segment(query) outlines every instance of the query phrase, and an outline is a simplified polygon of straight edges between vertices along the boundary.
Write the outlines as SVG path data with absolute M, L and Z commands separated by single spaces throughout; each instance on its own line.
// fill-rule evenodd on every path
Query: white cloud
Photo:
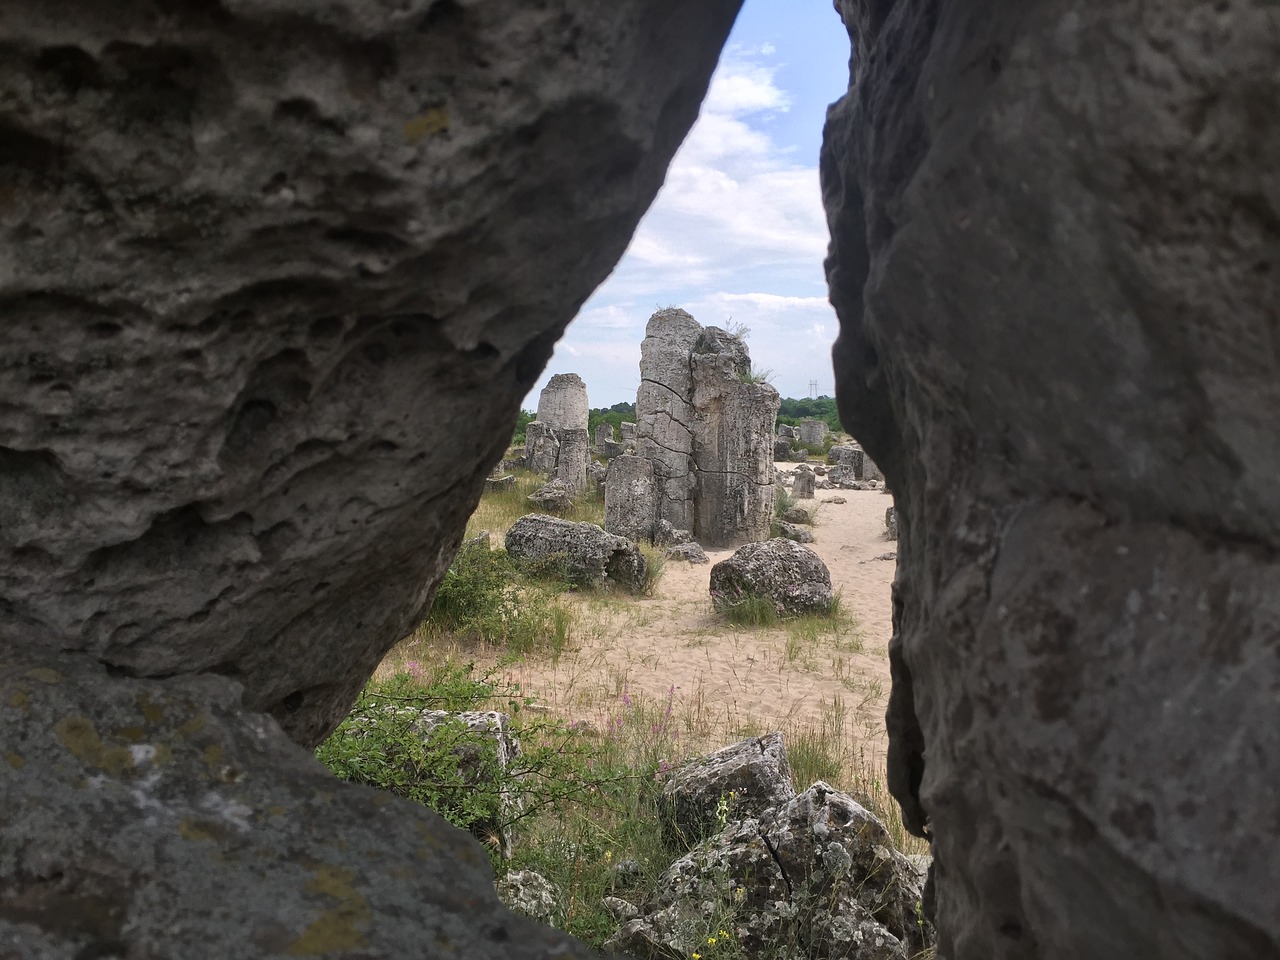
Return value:
M 774 369 L 775 383 L 784 395 L 807 396 L 809 379 L 819 379 L 821 392 L 831 393 L 830 341 L 836 329 L 821 267 L 828 239 L 815 156 L 802 162 L 770 136 L 770 120 L 791 107 L 792 96 L 778 86 L 772 45 L 764 44 L 752 50 L 729 49 L 720 62 L 698 120 L 673 161 L 662 190 L 615 272 L 582 308 L 526 407 L 536 403 L 537 391 L 552 373 L 574 371 L 585 377 L 593 406 L 633 398 L 638 375 L 639 345 L 649 314 L 672 303 L 686 308 L 704 324 L 724 325 L 730 318 L 751 328 L 749 344 L 757 366 Z

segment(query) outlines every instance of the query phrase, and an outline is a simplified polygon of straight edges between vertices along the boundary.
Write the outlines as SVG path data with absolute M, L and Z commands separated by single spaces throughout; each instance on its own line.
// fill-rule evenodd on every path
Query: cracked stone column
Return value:
M 637 393 L 637 417 L 636 432 L 637 454 L 653 462 L 657 500 L 657 518 L 666 520 L 679 529 L 693 530 L 694 524 L 693 438 L 691 429 L 693 384 L 690 357 L 703 328 L 690 314 L 680 308 L 668 308 L 654 313 L 647 324 L 645 338 L 641 345 L 640 384 Z

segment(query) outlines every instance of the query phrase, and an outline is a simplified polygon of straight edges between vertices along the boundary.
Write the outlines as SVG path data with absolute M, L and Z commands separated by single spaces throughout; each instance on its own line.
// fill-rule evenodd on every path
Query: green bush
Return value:
M 537 583 L 522 575 L 505 552 L 477 545 L 461 549 L 441 582 L 423 626 L 428 633 L 447 632 L 464 641 L 487 643 L 502 647 L 511 655 L 548 651 L 556 656 L 567 647 L 572 633 L 572 614 L 556 600 L 562 585 Z

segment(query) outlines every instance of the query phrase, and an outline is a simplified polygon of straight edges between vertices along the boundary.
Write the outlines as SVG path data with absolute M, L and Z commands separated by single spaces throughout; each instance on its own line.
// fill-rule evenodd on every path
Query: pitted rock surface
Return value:
M 559 0 L 533 5 L 501 0 L 303 3 L 287 0 L 167 5 L 77 1 L 4 5 L 0 87 L 5 93 L 0 302 L 4 307 L 0 440 L 0 630 L 16 644 L 81 652 L 139 677 L 214 670 L 244 682 L 249 707 L 272 711 L 299 741 L 313 744 L 338 721 L 383 653 L 418 622 L 529 390 L 568 320 L 620 257 L 695 114 L 738 0 L 689 5 L 633 0 L 588 7 Z
M 586 384 L 578 374 L 574 373 L 554 374 L 540 393 L 536 419 L 554 431 L 576 430 L 587 431 L 589 420 L 589 402 Z
M 488 859 L 473 839 L 421 805 L 339 781 L 288 738 L 273 719 L 243 708 L 237 683 L 212 675 L 151 679 L 112 678 L 87 656 L 64 656 L 0 666 L 0 715 L 6 735 L 0 782 L 6 812 L 0 827 L 0 883 L 5 891 L 0 940 L 14 956 L 64 959 L 130 955 L 189 959 L 336 955 L 388 958 L 423 955 L 424 936 L 431 937 L 431 957 L 534 958 L 593 955 L 561 934 L 510 914 L 495 895 Z
M 721 609 L 732 605 L 749 596 L 766 599 L 773 604 L 779 615 L 786 616 L 825 612 L 830 609 L 834 597 L 829 569 L 815 552 L 789 539 L 774 538 L 767 541 L 744 545 L 728 558 L 715 564 L 710 571 L 710 593 L 714 605 Z
M 1280 111 L 1280 9 L 1273 4 L 1166 0 L 1048 0 L 996 4 L 837 2 L 857 49 L 849 93 L 829 111 L 820 168 L 832 241 L 826 271 L 842 330 L 834 353 L 841 420 L 879 466 L 895 496 L 899 539 L 891 666 L 889 782 L 910 830 L 933 837 L 939 955 L 954 960 L 1076 960 L 1081 957 L 1186 959 L 1280 956 L 1280 794 L 1266 785 L 1280 781 L 1280 563 L 1280 361 L 1277 354 L 1280 138 L 1257 118 Z
M 689 762 L 671 773 L 664 783 L 660 803 L 666 831 L 678 841 L 688 845 L 718 831 L 718 818 L 737 820 L 757 816 L 768 808 L 788 803 L 796 795 L 782 734 L 776 733 L 750 738 Z
M 505 548 L 511 557 L 533 568 L 566 576 L 572 582 L 587 585 L 614 583 L 629 590 L 638 591 L 643 587 L 647 566 L 644 556 L 633 541 L 609 533 L 595 524 L 571 521 L 552 516 L 531 514 L 520 517 L 509 529 L 505 538 Z

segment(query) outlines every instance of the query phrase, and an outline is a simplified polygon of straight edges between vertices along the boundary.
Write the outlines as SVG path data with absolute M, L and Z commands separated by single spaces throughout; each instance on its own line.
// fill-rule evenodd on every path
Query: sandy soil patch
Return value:
M 897 547 L 885 538 L 884 514 L 892 499 L 878 491 L 819 490 L 813 548 L 828 565 L 848 622 L 833 634 L 785 624 L 771 628 L 734 627 L 712 612 L 708 594 L 710 566 L 733 551 L 707 551 L 712 564 L 695 565 L 669 560 L 653 596 L 638 599 L 591 595 L 573 597 L 578 624 L 574 649 L 555 662 L 521 662 L 501 667 L 498 674 L 567 719 L 600 721 L 634 697 L 671 702 L 673 715 L 714 737 L 728 732 L 838 724 L 865 761 L 882 761 L 885 739 L 883 718 L 890 681 L 886 648 L 892 631 L 890 593 L 896 561 L 879 559 Z

